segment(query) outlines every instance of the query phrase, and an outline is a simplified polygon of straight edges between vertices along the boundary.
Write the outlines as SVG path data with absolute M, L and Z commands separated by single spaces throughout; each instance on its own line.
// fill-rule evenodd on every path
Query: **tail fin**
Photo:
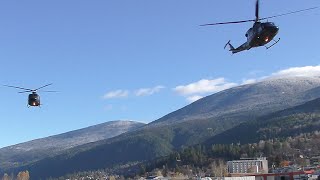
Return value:
M 229 40 L 224 47 L 224 50 L 228 44 L 230 48 L 230 51 L 234 50 L 235 48 L 231 45 L 230 40 Z

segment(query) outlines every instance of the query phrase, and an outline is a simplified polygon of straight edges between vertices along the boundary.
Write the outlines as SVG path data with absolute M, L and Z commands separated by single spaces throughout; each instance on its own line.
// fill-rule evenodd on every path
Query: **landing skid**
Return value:
M 32 106 L 28 105 L 26 106 L 29 108 Z M 42 108 L 40 107 L 42 106 L 38 105 L 39 108 Z M 42 104 L 41 103 L 41 105 L 42 105 Z
M 278 40 L 272 40 L 275 42 L 273 44 L 269 46 L 265 46 L 267 50 L 268 49 L 270 48 L 279 42 L 280 41 L 280 37 Z

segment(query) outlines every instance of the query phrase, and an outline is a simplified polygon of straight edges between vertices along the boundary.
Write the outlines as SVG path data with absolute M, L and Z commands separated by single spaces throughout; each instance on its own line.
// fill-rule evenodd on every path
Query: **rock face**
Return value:
M 100 124 L 77 130 L 72 131 L 65 133 L 44 138 L 38 139 L 23 143 L 3 148 L 0 149 L 0 159 L 2 163 L 1 166 L 6 168 L 9 167 L 15 163 L 24 163 L 30 161 L 34 161 L 44 158 L 42 157 L 52 156 L 58 154 L 63 151 L 80 145 L 98 141 L 107 139 L 138 128 L 145 124 L 137 122 L 131 121 L 111 121 L 104 123 Z

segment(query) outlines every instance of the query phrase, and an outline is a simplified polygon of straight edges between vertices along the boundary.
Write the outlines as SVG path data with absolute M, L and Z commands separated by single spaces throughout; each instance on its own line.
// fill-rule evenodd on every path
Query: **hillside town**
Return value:
M 205 172 L 198 169 L 194 170 L 186 166 L 184 168 L 190 171 L 190 173 L 182 173 L 178 174 L 171 172 L 165 178 L 159 171 L 154 171 L 152 175 L 146 177 L 142 177 L 139 179 L 186 179 L 217 180 L 223 179 L 224 180 L 300 180 L 320 180 L 320 156 L 315 156 L 308 159 L 307 160 L 306 166 L 303 167 L 298 165 L 293 162 L 287 161 L 282 162 L 282 167 L 274 168 L 276 167 L 268 167 L 268 161 L 266 157 L 254 158 L 245 158 L 238 160 L 228 161 L 224 167 L 224 168 L 219 167 L 216 170 L 212 169 Z
M 151 172 L 147 172 L 143 175 L 137 175 L 134 177 L 128 177 L 117 175 L 112 175 L 106 170 L 76 173 L 68 176 L 57 178 L 48 178 L 51 180 L 122 180 L 126 179 L 145 180 L 157 179 L 160 180 L 180 180 L 185 179 L 208 180 L 320 180 L 320 156 L 314 156 L 306 159 L 306 166 L 301 166 L 292 161 L 285 161 L 281 162 L 281 167 L 275 167 L 275 165 L 269 167 L 267 157 L 251 158 L 242 158 L 238 160 L 234 160 L 225 162 L 221 160 L 216 163 L 210 165 L 208 169 L 195 168 L 188 165 L 177 166 L 176 171 L 170 171 L 163 167 L 163 169 L 155 169 Z M 1 180 L 11 180 L 15 179 L 20 180 L 29 180 L 29 173 L 27 172 L 20 172 L 16 178 L 5 174 Z M 179 164 L 179 159 L 176 163 Z

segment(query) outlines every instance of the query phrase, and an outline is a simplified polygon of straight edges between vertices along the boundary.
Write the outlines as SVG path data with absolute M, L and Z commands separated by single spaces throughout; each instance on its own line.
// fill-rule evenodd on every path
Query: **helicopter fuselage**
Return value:
M 246 50 L 248 50 L 254 47 L 264 46 L 274 39 L 273 38 L 278 34 L 279 28 L 273 23 L 272 22 L 268 22 L 262 23 L 258 21 L 253 24 L 253 27 L 248 30 L 245 35 L 247 37 L 247 41 L 240 46 L 236 48 L 235 48 L 230 44 L 230 40 L 225 46 L 225 48 L 228 44 L 230 46 L 230 50 L 233 54 L 236 53 Z M 279 41 L 280 40 L 276 41 L 275 42 L 275 43 L 268 47 L 266 47 L 267 49 L 271 47 Z
M 270 42 L 277 34 L 279 30 L 279 29 L 274 23 L 270 22 L 260 23 L 261 22 L 258 22 L 254 23 L 253 27 L 248 30 L 246 34 L 247 40 L 247 44 L 249 48 L 263 46 Z
M 40 106 L 40 97 L 36 92 L 32 92 L 32 94 L 29 94 L 28 99 L 28 105 L 31 106 Z

